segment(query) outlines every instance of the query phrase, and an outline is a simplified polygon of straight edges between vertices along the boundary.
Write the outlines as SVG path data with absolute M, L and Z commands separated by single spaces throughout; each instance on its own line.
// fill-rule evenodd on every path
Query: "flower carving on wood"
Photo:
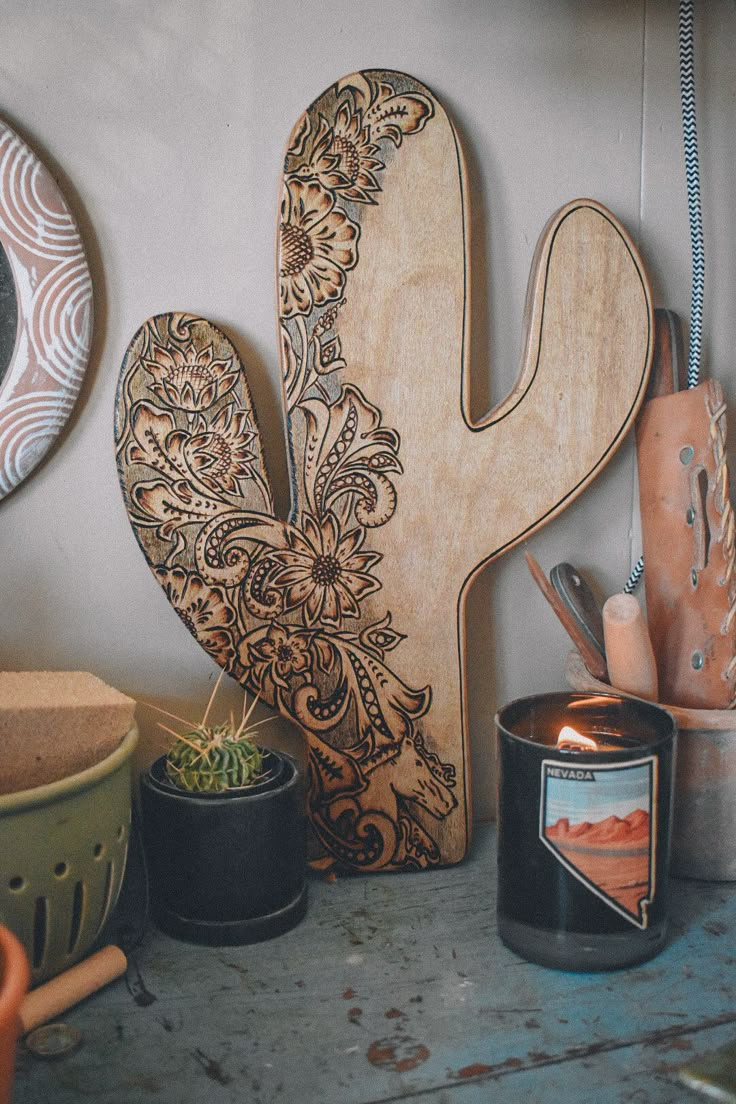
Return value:
M 156 570 L 156 576 L 175 611 L 186 626 L 219 665 L 229 670 L 235 654 L 235 646 L 231 628 L 235 622 L 233 610 L 222 591 L 204 583 L 201 577 L 180 567 L 170 568 L 160 568 Z
M 360 229 L 336 203 L 335 196 L 317 181 L 294 178 L 286 182 L 281 210 L 279 249 L 279 265 L 281 312 L 284 318 L 307 314 L 341 295 L 348 271 L 357 263 L 357 246 Z
M 150 354 L 142 363 L 152 377 L 150 389 L 163 405 L 192 414 L 208 409 L 235 385 L 238 373 L 232 358 L 220 359 L 215 358 L 212 345 L 199 349 L 191 342 L 183 347 L 179 344 L 161 345 L 153 341 Z
M 364 123 L 362 111 L 355 109 L 347 99 L 340 105 L 332 125 L 324 116 L 320 116 L 309 162 L 297 169 L 297 176 L 302 179 L 315 178 L 326 188 L 341 195 L 343 199 L 351 199 L 357 202 L 375 203 L 374 195 L 381 190 L 376 174 L 385 167 L 383 161 L 379 159 L 380 146 L 371 141 L 370 126 Z
M 255 643 L 249 645 L 247 663 L 251 667 L 254 680 L 261 691 L 269 680 L 276 687 L 287 690 L 296 679 L 308 681 L 313 664 L 310 635 L 299 629 L 274 622 L 268 626 L 264 636 Z
M 432 99 L 405 79 L 406 88 L 363 74 L 331 91 L 295 127 L 285 163 L 278 252 L 281 358 L 290 442 L 300 443 L 292 455 L 293 511 L 286 522 L 276 518 L 245 373 L 228 338 L 207 321 L 188 315 L 161 315 L 145 323 L 128 349 L 119 385 L 116 434 L 121 483 L 135 534 L 177 614 L 219 664 L 303 729 L 309 747 L 309 812 L 315 836 L 337 862 L 361 869 L 424 867 L 439 862 L 439 848 L 416 809 L 437 820 L 456 808 L 454 768 L 426 746 L 420 722 L 432 706 L 431 687 L 410 687 L 391 666 L 406 637 L 381 601 L 383 556 L 378 538 L 396 512 L 402 471 L 400 434 L 384 422 L 378 396 L 369 397 L 353 382 L 339 333 L 341 313 L 350 294 L 350 274 L 360 262 L 361 211 L 378 204 L 402 140 L 421 132 L 435 114 Z
M 221 408 L 206 430 L 190 436 L 183 446 L 183 453 L 189 470 L 215 494 L 221 488 L 231 495 L 241 492 L 241 480 L 255 478 L 255 453 L 248 447 L 255 437 L 248 410 L 235 410 L 234 405 L 230 404 Z
M 369 573 L 382 557 L 377 552 L 360 552 L 366 532 L 358 526 L 342 534 L 337 519 L 330 510 L 318 518 L 306 513 L 302 515 L 302 529 L 291 528 L 287 531 L 288 547 L 274 551 L 269 558 L 276 567 L 269 586 L 284 593 L 283 612 L 303 607 L 305 623 L 310 626 L 318 623 L 336 628 L 341 627 L 346 617 L 358 618 L 360 614 L 359 601 L 368 594 L 380 588 L 380 581 Z

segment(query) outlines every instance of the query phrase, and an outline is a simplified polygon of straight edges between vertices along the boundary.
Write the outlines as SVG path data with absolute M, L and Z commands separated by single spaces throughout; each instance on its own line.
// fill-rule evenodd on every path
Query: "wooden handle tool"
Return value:
M 127 959 L 122 950 L 114 945 L 108 945 L 73 967 L 30 992 L 23 1000 L 19 1013 L 23 1035 L 49 1021 L 123 974 L 127 967 Z
M 603 606 L 603 628 L 609 677 L 612 687 L 651 701 L 658 701 L 658 682 L 656 662 L 647 626 L 639 603 L 633 595 L 619 593 L 610 597 Z
M 550 571 L 550 582 L 565 605 L 576 620 L 582 632 L 587 636 L 590 643 L 605 657 L 605 648 L 601 607 L 582 574 L 570 564 L 564 562 L 554 566 Z
M 526 552 L 525 557 L 532 576 L 580 653 L 590 673 L 599 679 L 606 680 L 608 676 L 606 661 L 599 650 L 590 642 L 588 634 L 581 629 L 579 623 L 551 585 L 539 564 L 532 554 Z

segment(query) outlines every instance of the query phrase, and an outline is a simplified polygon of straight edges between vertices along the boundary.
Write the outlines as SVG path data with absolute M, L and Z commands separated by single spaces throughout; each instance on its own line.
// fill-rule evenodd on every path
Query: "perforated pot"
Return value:
M 92 946 L 116 902 L 125 869 L 131 818 L 131 756 L 138 739 L 138 730 L 134 725 L 118 747 L 100 763 L 67 778 L 33 789 L 0 796 L 0 920 L 20 939 L 29 958 L 34 985 L 58 974 L 83 957 Z

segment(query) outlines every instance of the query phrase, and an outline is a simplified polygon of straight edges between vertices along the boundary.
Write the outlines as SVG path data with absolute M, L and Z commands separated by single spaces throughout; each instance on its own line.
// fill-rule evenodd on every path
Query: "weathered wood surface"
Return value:
M 631 240 L 608 212 L 592 200 L 576 200 L 552 217 L 540 239 L 530 280 L 522 370 L 512 393 L 479 425 L 469 422 L 467 203 L 462 157 L 451 121 L 431 92 L 407 75 L 376 71 L 354 74 L 328 89 L 299 120 L 288 143 L 282 182 L 278 259 L 281 351 L 293 506 L 287 522 L 273 518 L 251 402 L 233 351 L 203 321 L 176 314 L 150 321 L 136 337 L 124 362 L 118 406 L 118 451 L 124 494 L 138 539 L 177 611 L 216 660 L 305 731 L 309 748 L 311 821 L 318 843 L 340 864 L 364 870 L 418 868 L 459 861 L 466 851 L 471 817 L 465 689 L 465 597 L 478 570 L 563 510 L 603 467 L 625 435 L 642 399 L 651 362 L 652 308 L 647 282 Z
M 121 980 L 63 1018 L 82 1030 L 85 1042 L 77 1052 L 53 1064 L 22 1055 L 14 1104 L 75 1104 L 86 1099 L 111 1104 L 147 1101 L 186 1104 L 209 1100 L 230 1104 L 375 1104 L 407 1099 L 450 1104 L 589 1103 L 594 1088 L 596 1104 L 670 1104 L 691 1098 L 676 1082 L 676 1067 L 736 1036 L 735 940 L 736 885 L 673 882 L 670 941 L 664 952 L 645 966 L 615 973 L 579 975 L 548 970 L 524 962 L 503 947 L 495 932 L 495 830 L 478 827 L 471 857 L 465 864 L 417 877 L 408 874 L 312 881 L 309 913 L 303 924 L 279 939 L 255 947 L 218 949 L 189 946 L 152 932 L 136 956 L 141 978 L 156 1001 L 141 1008 Z

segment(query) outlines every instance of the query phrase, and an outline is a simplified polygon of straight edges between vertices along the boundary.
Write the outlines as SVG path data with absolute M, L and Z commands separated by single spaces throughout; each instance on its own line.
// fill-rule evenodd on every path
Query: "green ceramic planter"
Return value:
M 0 920 L 22 941 L 31 964 L 32 982 L 37 985 L 74 964 L 89 951 L 116 902 L 122 882 L 129 842 L 131 810 L 131 756 L 138 739 L 138 729 L 133 726 L 116 750 L 99 763 L 67 778 L 33 789 L 0 796 Z

